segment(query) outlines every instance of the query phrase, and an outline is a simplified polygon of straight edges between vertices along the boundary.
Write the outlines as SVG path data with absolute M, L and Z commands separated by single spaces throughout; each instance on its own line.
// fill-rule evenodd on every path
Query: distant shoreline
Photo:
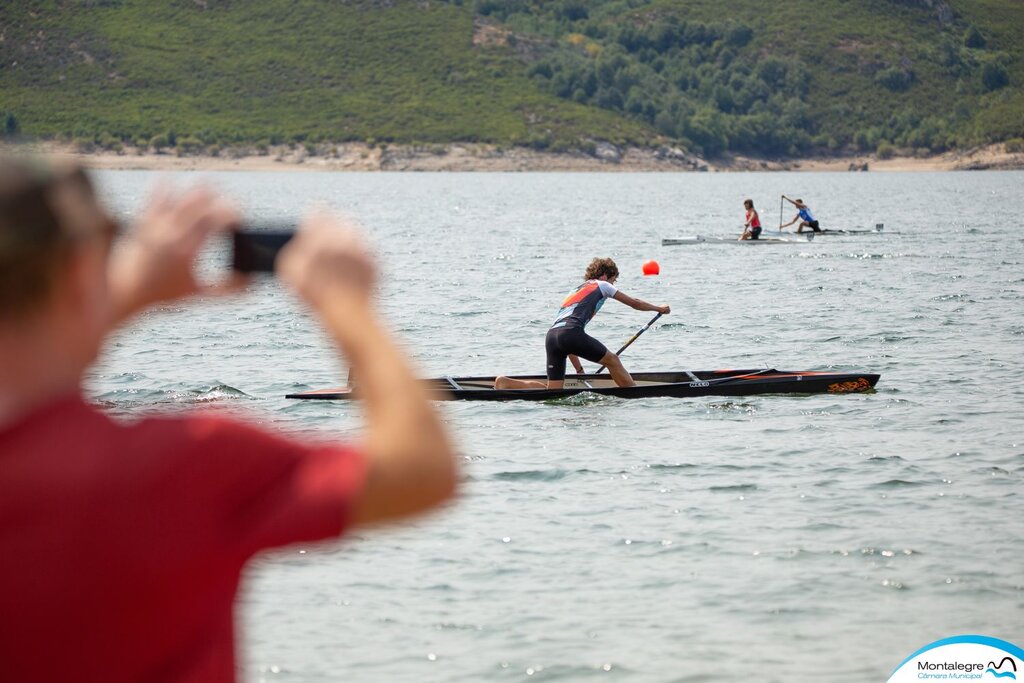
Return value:
M 9 150 L 29 151 L 79 163 L 89 168 L 116 170 L 214 171 L 343 171 L 366 172 L 408 171 L 429 172 L 740 172 L 763 171 L 848 172 L 852 171 L 919 172 L 965 170 L 1024 170 L 1024 153 L 1008 153 L 1002 144 L 926 157 L 894 157 L 884 160 L 868 155 L 772 160 L 738 156 L 707 161 L 677 148 L 648 149 L 632 147 L 620 148 L 607 144 L 599 146 L 593 154 L 578 152 L 549 152 L 520 147 L 505 148 L 484 144 L 412 145 L 322 144 L 315 147 L 282 145 L 264 149 L 227 149 L 215 154 L 177 154 L 174 150 L 160 153 L 132 149 L 83 151 L 68 145 L 48 142 L 5 147 Z

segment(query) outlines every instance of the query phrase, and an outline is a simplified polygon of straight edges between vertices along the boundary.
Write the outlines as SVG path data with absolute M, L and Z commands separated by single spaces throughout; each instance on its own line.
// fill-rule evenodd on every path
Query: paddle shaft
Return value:
M 620 355 L 627 348 L 655 322 L 663 315 L 659 312 L 645 325 L 639 330 L 616 352 L 616 356 Z M 599 374 L 607 367 L 603 365 L 593 374 Z
M 782 228 L 783 214 L 784 202 L 784 195 L 780 197 L 780 211 L 779 226 L 779 230 L 783 229 Z

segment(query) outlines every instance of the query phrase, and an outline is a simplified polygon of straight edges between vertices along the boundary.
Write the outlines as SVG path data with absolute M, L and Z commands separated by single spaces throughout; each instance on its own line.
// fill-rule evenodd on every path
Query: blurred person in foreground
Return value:
M 212 414 L 144 418 L 130 425 L 113 421 L 84 400 L 80 382 L 112 330 L 149 306 L 195 296 L 239 291 L 241 282 L 204 286 L 195 275 L 195 259 L 210 236 L 230 231 L 239 219 L 232 209 L 207 191 L 158 195 L 133 231 L 112 251 L 115 224 L 98 203 L 87 175 L 81 169 L 54 167 L 44 161 L 0 158 L 0 655 L 1 679 L 15 681 L 231 681 L 236 677 L 234 601 L 244 564 L 262 549 L 335 537 L 354 526 L 396 520 L 430 508 L 453 496 L 456 480 L 455 457 L 443 426 L 403 356 L 378 321 L 372 297 L 376 269 L 356 235 L 339 220 L 322 214 L 309 219 L 277 260 L 277 275 L 318 314 L 331 338 L 359 376 L 366 417 L 365 441 L 358 445 L 301 441 Z

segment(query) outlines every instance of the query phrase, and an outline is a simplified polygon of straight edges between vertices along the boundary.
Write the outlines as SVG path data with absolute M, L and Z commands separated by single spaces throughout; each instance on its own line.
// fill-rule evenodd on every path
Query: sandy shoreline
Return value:
M 674 147 L 658 149 L 618 148 L 609 144 L 599 144 L 593 153 L 554 153 L 522 148 L 505 148 L 482 144 L 459 144 L 420 146 L 379 145 L 375 146 L 353 143 L 312 147 L 283 145 L 264 150 L 224 150 L 215 155 L 179 155 L 174 152 L 158 153 L 128 149 L 120 151 L 82 151 L 54 142 L 18 146 L 14 149 L 41 153 L 96 169 L 191 171 L 342 171 L 375 172 L 383 171 L 462 172 L 718 172 L 775 171 L 847 172 L 852 171 L 914 172 L 965 170 L 1024 170 L 1024 153 L 1007 153 L 1002 144 L 926 157 L 897 157 L 881 160 L 872 155 L 778 160 L 754 159 L 740 156 L 708 161 Z

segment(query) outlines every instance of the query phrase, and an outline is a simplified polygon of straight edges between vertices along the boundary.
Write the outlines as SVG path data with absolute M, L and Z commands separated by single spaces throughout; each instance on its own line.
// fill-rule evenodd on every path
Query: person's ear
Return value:
M 79 310 L 88 298 L 90 266 L 87 251 L 80 248 L 72 248 L 69 253 L 65 255 L 63 264 L 54 282 L 53 292 L 57 305 L 64 305 Z
M 87 244 L 74 247 L 66 256 L 60 272 L 54 284 L 53 293 L 57 305 L 72 309 L 79 314 L 101 315 L 106 295 L 105 287 L 106 283 L 105 257 L 99 245 Z

